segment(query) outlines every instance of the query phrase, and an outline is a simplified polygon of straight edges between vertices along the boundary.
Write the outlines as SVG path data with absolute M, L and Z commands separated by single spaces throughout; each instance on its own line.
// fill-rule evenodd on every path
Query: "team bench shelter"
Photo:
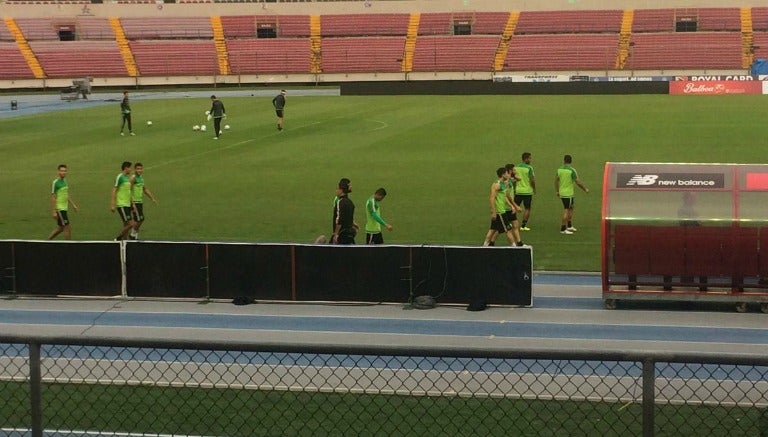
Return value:
M 651 300 L 729 302 L 735 304 L 738 311 L 745 312 L 752 306 L 759 306 L 762 311 L 768 312 L 768 165 L 746 164 L 609 163 L 604 172 L 602 219 L 602 275 L 603 297 L 606 307 L 612 309 L 622 300 Z

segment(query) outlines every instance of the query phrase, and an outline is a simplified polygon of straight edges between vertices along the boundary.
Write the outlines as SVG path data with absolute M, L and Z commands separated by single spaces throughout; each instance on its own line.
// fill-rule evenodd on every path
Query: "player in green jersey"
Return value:
M 120 133 L 121 137 L 125 134 L 123 132 L 127 121 L 129 133 L 131 136 L 135 135 L 132 129 L 131 113 L 131 109 L 129 101 L 128 92 L 124 90 L 123 94 L 123 98 L 120 105 L 122 118 L 122 123 Z
M 380 203 L 387 194 L 386 190 L 383 188 L 379 188 L 375 192 L 366 202 L 366 224 L 365 228 L 366 232 L 366 244 L 384 244 L 381 227 L 384 226 L 388 231 L 393 231 L 393 226 L 385 221 L 380 214 Z
M 145 184 L 143 176 L 143 164 L 138 162 L 134 166 L 134 173 L 131 178 L 132 190 L 131 188 L 133 205 L 132 214 L 134 225 L 130 232 L 130 240 L 137 240 L 138 236 L 139 230 L 145 219 L 143 212 L 143 197 L 145 193 L 156 205 L 158 202 L 155 197 Z
M 57 226 L 51 233 L 47 239 L 51 240 L 64 231 L 65 240 L 71 240 L 71 227 L 68 218 L 68 206 L 71 204 L 75 211 L 78 211 L 78 207 L 69 195 L 67 182 L 65 178 L 68 170 L 65 164 L 58 165 L 58 177 L 52 183 L 51 201 L 53 217 L 56 220 Z
M 561 226 L 560 233 L 568 235 L 573 234 L 577 230 L 572 223 L 574 204 L 575 185 L 581 188 L 585 193 L 589 193 L 589 189 L 581 182 L 575 169 L 571 166 L 572 162 L 572 155 L 564 155 L 564 164 L 557 169 L 554 184 L 556 194 L 561 200 L 564 207 L 561 219 Z
M 531 211 L 533 196 L 536 190 L 534 170 L 531 164 L 531 152 L 524 152 L 522 155 L 522 162 L 516 166 L 516 174 L 518 178 L 515 187 L 514 202 L 524 208 L 520 230 L 527 231 L 531 229 L 528 226 Z
M 116 209 L 123 224 L 122 229 L 114 240 L 124 240 L 134 225 L 132 218 L 132 195 L 131 191 L 132 186 L 130 177 L 132 162 L 124 161 L 121 166 L 121 172 L 116 176 L 111 195 L 110 210 L 115 213 Z
M 513 233 L 513 227 L 511 211 L 515 211 L 518 209 L 510 204 L 510 198 L 506 190 L 510 179 L 510 172 L 504 167 L 500 167 L 496 172 L 499 179 L 492 184 L 489 202 L 491 210 L 491 223 L 483 244 L 485 246 L 493 246 L 496 235 L 501 233 L 505 233 L 511 245 L 516 245 L 515 239 Z

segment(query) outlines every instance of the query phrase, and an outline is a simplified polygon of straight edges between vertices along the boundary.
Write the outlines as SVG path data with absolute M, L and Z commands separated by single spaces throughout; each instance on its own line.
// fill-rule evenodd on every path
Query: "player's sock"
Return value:
M 522 223 L 522 227 L 525 228 L 527 224 L 527 221 L 523 221 Z
M 567 228 L 571 228 L 573 227 L 572 225 L 572 221 L 569 220 L 567 223 Z
M 565 225 L 561 225 L 561 227 L 560 231 L 562 232 L 566 230 L 566 226 Z

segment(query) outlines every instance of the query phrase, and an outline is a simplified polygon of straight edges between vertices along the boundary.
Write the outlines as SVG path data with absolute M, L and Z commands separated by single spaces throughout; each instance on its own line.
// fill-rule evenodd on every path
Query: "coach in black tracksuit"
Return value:
M 212 95 L 211 98 L 212 102 L 212 106 L 210 110 L 210 113 L 213 118 L 214 123 L 215 139 L 218 139 L 221 134 L 221 121 L 225 114 L 225 109 L 223 103 L 217 99 L 215 95 Z
M 332 244 L 342 244 L 344 245 L 355 244 L 354 240 L 357 230 L 354 219 L 354 212 L 355 208 L 354 204 L 348 196 L 351 191 L 349 184 L 340 182 L 339 187 L 341 191 L 336 204 L 336 222 L 332 239 Z

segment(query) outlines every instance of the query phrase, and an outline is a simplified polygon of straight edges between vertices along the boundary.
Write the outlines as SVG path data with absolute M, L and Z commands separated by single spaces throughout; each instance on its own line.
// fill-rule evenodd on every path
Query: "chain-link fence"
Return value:
M 549 352 L 514 350 L 461 353 L 454 350 L 418 348 L 271 346 L 195 343 L 153 342 L 145 344 L 106 340 L 64 344 L 43 340 L 4 339 L 0 337 L 0 436 L 162 435 L 189 436 L 620 436 L 768 436 L 768 357 L 674 356 L 664 355 Z

